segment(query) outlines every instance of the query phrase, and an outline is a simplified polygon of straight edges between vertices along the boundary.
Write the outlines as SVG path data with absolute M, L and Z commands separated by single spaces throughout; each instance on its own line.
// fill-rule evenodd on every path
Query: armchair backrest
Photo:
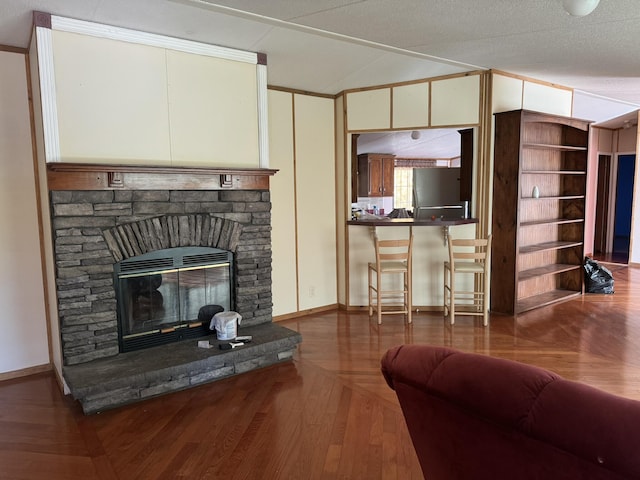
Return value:
M 452 349 L 422 345 L 402 345 L 389 350 L 382 359 L 382 371 L 389 385 L 395 390 L 425 476 L 428 480 L 485 479 L 619 480 L 640 478 L 640 402 L 613 395 L 583 384 L 566 380 L 555 374 L 540 368 L 511 361 L 477 354 L 463 353 Z

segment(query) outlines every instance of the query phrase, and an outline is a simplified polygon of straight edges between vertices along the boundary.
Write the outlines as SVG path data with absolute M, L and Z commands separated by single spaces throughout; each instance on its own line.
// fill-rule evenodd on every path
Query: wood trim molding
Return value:
M 488 71 L 493 75 L 498 75 L 512 78 L 537 84 L 542 85 L 573 92 L 574 88 L 562 85 L 525 76 L 511 73 L 495 69 L 492 69 Z
M 341 95 L 326 94 L 308 91 L 274 85 L 269 85 L 266 87 L 270 90 L 279 91 L 294 94 L 304 95 L 330 99 L 337 99 Z
M 28 49 L 19 47 L 15 47 L 6 45 L 0 45 L 0 52 L 16 53 L 17 54 L 27 55 L 28 53 Z
M 475 70 L 466 72 L 444 75 L 413 80 L 372 86 L 349 89 L 344 90 L 335 95 L 343 94 L 387 88 L 424 83 L 455 78 L 473 76 L 478 75 L 482 75 L 485 70 Z
M 49 190 L 146 190 L 269 190 L 269 178 L 279 170 L 269 169 L 188 168 L 184 167 L 157 167 L 126 165 L 110 165 L 71 163 L 52 163 L 47 165 L 47 177 Z
M 52 27 L 51 18 L 51 14 L 45 12 L 35 11 L 33 13 L 33 22 L 34 26 L 39 27 L 51 29 Z
M 4 373 L 0 373 L 0 382 L 13 379 L 24 377 L 50 371 L 53 369 L 51 364 L 45 364 L 37 366 L 30 367 Z
M 258 143 L 259 165 L 262 168 L 269 168 L 269 142 L 268 125 L 269 121 L 268 114 L 268 102 L 267 79 L 267 68 L 266 64 L 258 64 L 256 67 L 257 93 L 258 134 Z
M 52 33 L 51 28 L 36 26 L 35 30 L 38 70 L 39 78 L 43 129 L 44 141 L 45 162 L 56 162 L 60 161 L 60 151 L 57 104 L 55 85 L 55 80 L 53 54 Z
M 278 322 L 297 318 L 313 314 L 321 313 L 330 311 L 334 311 L 339 309 L 339 304 L 336 303 L 320 307 L 316 307 L 308 309 L 281 315 L 273 317 L 273 322 Z M 367 308 L 366 306 L 362 308 Z
M 423 158 L 395 157 L 395 167 L 422 168 L 434 168 L 439 166 L 437 162 L 445 162 L 449 163 L 449 164 L 455 160 L 460 159 L 460 156 L 448 158 Z
M 254 64 L 258 63 L 258 54 L 256 53 L 208 44 L 172 37 L 144 32 L 86 21 L 51 15 L 51 28 L 55 30 L 92 36 L 162 48 L 225 59 Z

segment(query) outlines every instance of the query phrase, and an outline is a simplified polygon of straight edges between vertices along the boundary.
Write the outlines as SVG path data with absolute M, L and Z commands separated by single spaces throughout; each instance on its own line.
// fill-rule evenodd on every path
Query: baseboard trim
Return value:
M 276 322 L 298 318 L 308 315 L 320 313 L 335 310 L 354 312 L 361 311 L 366 312 L 369 308 L 366 306 L 347 306 L 341 303 L 339 304 L 334 304 L 290 313 L 276 316 L 273 317 L 273 321 Z M 443 306 L 417 306 L 413 305 L 412 311 L 417 313 L 422 312 L 443 312 Z
M 0 373 L 0 382 L 3 381 L 24 377 L 40 373 L 47 372 L 52 370 L 52 364 L 46 364 L 17 370 L 9 372 Z
M 418 313 L 421 312 L 443 312 L 443 306 L 419 306 L 413 305 L 412 312 Z M 367 311 L 369 306 L 347 306 L 341 305 L 340 309 L 348 312 Z
M 273 321 L 277 322 L 297 318 L 312 314 L 320 313 L 324 312 L 331 311 L 338 309 L 338 304 L 333 304 L 325 306 L 313 308 L 287 314 L 280 315 L 273 317 Z

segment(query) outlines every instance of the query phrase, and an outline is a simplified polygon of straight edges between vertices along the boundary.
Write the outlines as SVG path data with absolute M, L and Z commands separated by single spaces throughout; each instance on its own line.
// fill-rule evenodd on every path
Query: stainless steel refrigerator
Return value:
M 465 202 L 460 202 L 460 168 L 437 168 L 414 168 L 413 173 L 413 196 L 414 218 L 418 219 L 441 218 L 461 218 L 468 214 Z

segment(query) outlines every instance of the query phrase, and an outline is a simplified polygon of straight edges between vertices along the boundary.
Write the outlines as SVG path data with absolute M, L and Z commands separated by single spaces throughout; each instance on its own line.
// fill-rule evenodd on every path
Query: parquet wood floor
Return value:
M 73 400 L 61 394 L 51 373 L 0 382 L 0 479 L 363 479 L 406 479 L 423 478 L 396 399 L 380 375 L 380 358 L 388 348 L 400 343 L 429 343 L 521 361 L 551 369 L 568 378 L 581 381 L 613 393 L 640 400 L 640 269 L 611 265 L 616 281 L 615 295 L 591 295 L 514 317 L 493 315 L 486 329 L 476 317 L 458 317 L 453 328 L 438 314 L 417 313 L 408 327 L 400 316 L 387 316 L 381 326 L 363 313 L 329 312 L 280 323 L 302 333 L 303 339 L 294 361 L 87 417 Z

